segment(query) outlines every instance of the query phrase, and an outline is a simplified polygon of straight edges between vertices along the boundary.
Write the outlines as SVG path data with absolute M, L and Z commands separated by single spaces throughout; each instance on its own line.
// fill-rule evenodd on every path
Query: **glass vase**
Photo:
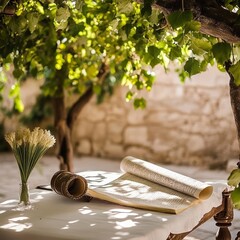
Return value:
M 30 200 L 29 187 L 28 183 L 26 182 L 22 182 L 20 183 L 19 194 L 19 200 L 18 209 L 21 210 L 25 210 L 30 209 L 32 208 Z

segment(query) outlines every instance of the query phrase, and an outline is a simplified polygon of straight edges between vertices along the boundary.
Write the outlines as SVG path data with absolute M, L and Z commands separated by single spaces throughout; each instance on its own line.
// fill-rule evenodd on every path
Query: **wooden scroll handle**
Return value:
M 226 190 L 222 192 L 223 198 L 223 203 L 222 201 L 223 209 L 223 210 L 214 216 L 215 221 L 217 222 L 216 224 L 219 228 L 219 229 L 216 236 L 216 240 L 231 240 L 231 234 L 228 228 L 230 226 L 233 219 L 233 207 L 230 194 L 232 194 L 228 191 Z

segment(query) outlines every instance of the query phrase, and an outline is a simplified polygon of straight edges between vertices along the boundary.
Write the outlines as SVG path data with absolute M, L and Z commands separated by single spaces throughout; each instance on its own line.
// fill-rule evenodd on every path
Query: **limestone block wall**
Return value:
M 143 110 L 135 110 L 131 102 L 127 103 L 125 100 L 125 96 L 127 89 L 122 87 L 118 88 L 113 96 L 106 99 L 104 103 L 97 105 L 95 99 L 92 99 L 89 105 L 85 107 L 78 119 L 73 132 L 73 140 L 76 154 L 81 155 L 95 156 L 113 159 L 120 159 L 127 155 L 131 155 L 157 162 L 194 165 L 217 166 L 222 166 L 227 160 L 238 157 L 238 146 L 235 125 L 230 104 L 229 89 L 228 85 L 229 79 L 227 73 L 222 73 L 215 68 L 211 68 L 206 72 L 195 77 L 183 84 L 179 82 L 178 76 L 173 69 L 166 74 L 160 67 L 155 69 L 157 79 L 154 86 L 150 92 L 146 92 L 140 93 L 147 99 L 147 107 Z M 39 81 L 26 81 L 21 89 L 23 101 L 25 105 L 25 111 L 29 111 L 36 99 L 35 97 L 39 92 Z M 15 129 L 19 122 L 17 117 L 8 118 L 3 114 L 0 113 L 0 120 L 4 125 L 6 131 L 11 131 Z M 6 97 L 5 104 L 9 106 L 13 103 Z
M 227 74 L 219 72 L 216 68 L 212 68 L 208 71 L 189 80 L 184 84 L 180 83 L 177 74 L 173 71 L 166 73 L 160 68 L 155 69 L 157 80 L 152 90 L 141 94 L 147 99 L 147 107 L 143 110 L 134 110 L 132 103 L 126 103 L 125 96 L 127 89 L 121 88 L 117 89 L 114 95 L 108 98 L 104 103 L 97 105 L 94 98 L 90 103 L 82 112 L 79 117 L 74 130 L 74 141 L 77 154 L 88 155 L 117 159 L 122 158 L 127 155 L 131 155 L 157 162 L 168 163 L 196 165 L 218 166 L 222 164 L 226 161 L 237 156 L 238 152 L 238 146 L 235 125 L 231 108 L 230 103 L 228 83 L 229 79 Z

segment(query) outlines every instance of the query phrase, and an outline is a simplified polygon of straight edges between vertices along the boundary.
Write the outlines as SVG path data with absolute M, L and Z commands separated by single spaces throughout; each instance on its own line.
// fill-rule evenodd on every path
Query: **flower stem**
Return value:
M 22 181 L 20 188 L 20 203 L 19 201 L 20 205 L 22 203 L 26 206 L 30 204 L 29 194 L 29 190 L 27 182 Z

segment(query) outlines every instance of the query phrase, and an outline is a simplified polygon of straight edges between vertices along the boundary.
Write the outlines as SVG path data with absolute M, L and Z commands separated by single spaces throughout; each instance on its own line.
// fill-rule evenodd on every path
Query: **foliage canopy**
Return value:
M 111 92 L 114 84 L 120 82 L 131 87 L 134 86 L 139 90 L 144 88 L 151 89 L 153 78 L 149 71 L 144 70 L 143 64 L 154 66 L 161 63 L 166 69 L 170 61 L 177 61 L 181 65 L 180 77 L 182 81 L 207 69 L 208 64 L 214 64 L 215 59 L 220 70 L 224 70 L 224 63 L 229 60 L 233 63 L 229 70 L 234 77 L 236 84 L 240 85 L 240 76 L 238 72 L 239 60 L 239 44 L 228 43 L 220 39 L 201 33 L 201 22 L 195 20 L 193 12 L 189 10 L 182 11 L 184 7 L 167 15 L 158 5 L 152 6 L 152 1 L 146 1 L 142 4 L 127 0 L 85 1 L 80 0 L 74 1 L 67 0 L 63 1 L 56 1 L 52 0 L 46 1 L 4 1 L 0 6 L 2 10 L 11 4 L 17 9 L 13 16 L 2 14 L 0 18 L 0 61 L 2 65 L 12 62 L 14 63 L 14 77 L 21 81 L 28 75 L 36 76 L 42 74 L 46 80 L 43 86 L 43 92 L 47 95 L 55 95 L 57 90 L 56 73 L 60 69 L 65 76 L 64 86 L 68 91 L 82 93 L 86 90 L 89 84 L 94 84 L 94 89 L 101 99 L 105 92 Z M 97 76 L 101 67 L 102 63 L 108 64 L 109 68 L 108 79 L 103 82 L 97 82 Z M 14 85 L 15 107 L 19 110 L 23 110 L 18 93 L 19 89 L 19 81 Z M 224 7 L 238 13 L 239 1 L 224 1 Z M 2 76 L 0 90 L 2 90 L 6 81 Z M 130 98 L 134 95 L 130 91 L 126 96 Z M 136 101 L 136 108 L 140 106 Z

